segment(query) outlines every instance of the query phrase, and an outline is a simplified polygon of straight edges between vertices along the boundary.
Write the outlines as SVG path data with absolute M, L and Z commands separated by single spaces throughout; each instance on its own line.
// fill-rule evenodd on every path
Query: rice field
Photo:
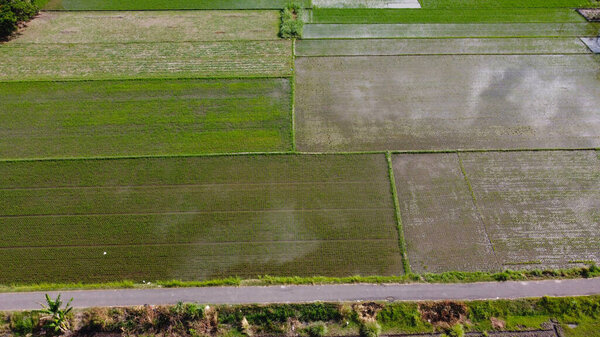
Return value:
M 394 159 L 394 169 L 411 267 L 417 272 L 463 270 L 491 270 L 533 268 L 569 268 L 581 261 L 600 261 L 600 224 L 599 220 L 600 160 L 596 151 L 555 151 L 549 152 L 503 152 L 396 155 Z
M 84 43 L 113 43 L 154 42 L 183 42 L 249 40 L 276 40 L 279 27 L 279 11 L 234 11 L 110 11 L 44 12 L 34 20 L 29 23 L 27 28 L 15 39 L 9 44 L 26 43 L 41 43 L 46 44 L 59 43 L 63 44 Z
M 593 0 L 513 0 L 419 0 L 423 8 L 566 8 L 589 7 L 598 6 Z
M 540 268 L 569 267 L 575 261 L 600 261 L 600 158 L 597 151 L 559 151 L 555 152 L 492 153 L 475 153 L 462 155 L 465 169 L 470 179 L 478 206 L 499 260 L 505 266 L 511 268 L 521 265 Z
M 393 156 L 394 173 L 407 248 L 408 255 L 412 270 L 419 273 L 430 272 L 440 272 L 457 270 L 466 271 L 494 271 L 500 269 L 491 244 L 486 235 L 486 229 L 478 214 L 470 193 L 469 188 L 459 164 L 459 158 L 456 153 L 417 155 L 410 154 Z
M 557 54 L 563 55 L 572 54 L 589 54 L 589 50 L 579 38 L 507 38 L 503 39 L 485 38 L 476 38 L 474 39 L 369 39 L 354 40 L 350 39 L 328 40 L 301 40 L 296 43 L 295 54 L 301 56 L 323 57 L 328 56 L 384 56 L 421 55 L 463 55 L 536 54 L 540 55 Z
M 45 7 L 46 10 L 188 10 L 212 10 L 216 9 L 220 10 L 243 9 L 278 9 L 282 8 L 287 4 L 287 0 L 187 0 L 172 0 L 168 1 L 156 0 L 131 0 L 127 1 L 111 0 L 50 0 Z M 310 4 L 310 0 L 300 0 L 299 2 L 308 7 Z
M 0 284 L 42 282 L 101 282 L 105 281 L 204 280 L 224 277 L 394 275 L 405 273 L 404 252 L 414 272 L 498 271 L 503 269 L 569 267 L 589 260 L 600 262 L 600 185 L 600 145 L 600 61 L 580 39 L 599 35 L 600 25 L 586 22 L 573 8 L 597 5 L 587 0 L 393 0 L 307 0 L 303 40 L 291 41 L 278 38 L 282 0 L 130 0 L 50 0 L 46 9 L 11 41 L 0 45 L 0 231 Z M 448 152 L 410 154 L 398 150 Z M 424 9 L 391 9 L 405 5 Z M 399 242 L 398 228 L 407 242 Z
M 573 9 L 565 8 L 524 8 L 474 9 L 371 9 L 364 8 L 350 9 L 323 8 L 316 8 L 311 11 L 310 23 L 329 24 L 389 24 L 400 23 L 404 24 L 415 23 L 578 23 L 587 21 Z
M 423 24 L 310 24 L 304 27 L 303 39 L 352 39 L 385 38 L 391 39 L 398 38 L 480 38 L 493 37 L 497 38 L 516 37 L 569 37 L 596 36 L 600 30 L 600 24 L 596 23 L 582 23 L 483 23 L 461 24 L 437 24 L 433 23 Z
M 574 55 L 435 55 L 401 56 L 299 57 L 296 61 L 296 102 L 297 148 L 303 151 L 413 150 L 466 149 L 582 148 L 600 147 L 600 80 L 592 69 L 598 69 L 598 59 L 589 53 Z
M 0 82 L 0 119 L 4 121 L 0 129 L 0 159 L 38 158 L 192 154 L 230 152 L 285 151 L 291 149 L 291 97 L 289 79 L 229 79 L 195 80 L 78 81 L 50 82 Z
M 42 281 L 56 282 L 77 280 L 85 282 L 130 279 L 138 281 L 164 279 L 196 280 L 230 276 L 253 277 L 266 274 L 279 275 L 389 275 L 402 273 L 402 269 L 385 155 L 292 155 L 203 157 L 139 159 L 0 162 L 0 220 L 5 225 L 0 242 L 0 261 L 4 266 L 0 283 Z
M 0 57 L 4 62 L 0 63 L 0 81 L 22 81 L 86 79 L 92 80 L 111 79 L 122 79 L 227 77 L 240 77 L 259 76 L 284 77 L 291 76 L 291 42 L 283 40 L 265 41 L 239 41 L 230 41 L 163 43 L 128 43 L 110 44 L 104 43 L 40 44 L 10 43 L 0 48 Z

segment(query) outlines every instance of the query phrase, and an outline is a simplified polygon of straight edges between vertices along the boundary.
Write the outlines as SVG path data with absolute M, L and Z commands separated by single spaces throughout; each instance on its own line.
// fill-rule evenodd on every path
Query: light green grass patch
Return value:
M 585 22 L 584 18 L 572 9 L 556 9 L 526 8 L 518 9 L 513 8 L 509 9 L 384 9 L 312 9 L 311 23 L 361 24 L 392 23 L 516 23 L 544 23 Z
M 171 10 L 200 9 L 204 10 L 219 9 L 281 9 L 289 2 L 286 0 L 172 0 L 168 1 L 160 0 L 130 0 L 126 1 L 118 0 L 50 0 L 44 9 L 51 10 Z M 310 0 L 296 0 L 307 7 L 310 6 Z
M 0 119 L 5 121 L 0 130 L 0 158 L 31 158 L 188 154 L 225 152 L 285 151 L 291 148 L 290 131 L 290 85 L 287 79 L 234 79 L 228 80 L 156 80 L 60 82 L 0 82 Z
M 25 161 L 0 163 L 0 221 L 15 225 L 0 238 L 0 263 L 7 266 L 0 277 L 0 283 L 47 282 L 95 282 L 117 280 L 201 280 L 235 276 L 250 278 L 266 274 L 284 276 L 398 275 L 402 273 L 402 264 L 399 250 L 385 157 L 381 155 L 299 155 L 235 156 L 102 160 Z
M 75 44 L 34 44 L 10 43 L 0 47 L 0 81 L 9 81 L 71 79 L 94 79 L 159 78 L 235 77 L 256 76 L 290 76 L 292 67 L 290 59 L 291 51 L 291 41 L 237 41 L 162 43 L 143 43 L 99 44 L 95 43 Z
M 10 43 L 117 43 L 140 42 L 181 42 L 204 41 L 243 40 L 273 40 L 278 38 L 279 11 L 125 11 L 113 12 L 107 11 L 95 12 L 43 12 L 34 20 L 29 23 L 27 28 L 15 39 Z

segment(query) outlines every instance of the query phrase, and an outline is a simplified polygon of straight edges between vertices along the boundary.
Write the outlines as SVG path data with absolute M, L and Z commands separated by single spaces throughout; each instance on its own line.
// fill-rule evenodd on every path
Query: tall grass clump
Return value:
M 281 16 L 281 20 L 279 36 L 286 39 L 301 38 L 303 30 L 304 23 L 301 18 L 302 14 L 302 7 L 299 3 L 291 2 L 293 3 L 288 3 L 282 11 Z

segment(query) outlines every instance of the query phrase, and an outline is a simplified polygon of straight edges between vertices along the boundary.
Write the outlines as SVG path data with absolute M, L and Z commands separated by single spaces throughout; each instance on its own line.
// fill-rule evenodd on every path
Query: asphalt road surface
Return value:
M 279 303 L 325 301 L 358 301 L 385 300 L 389 301 L 428 300 L 441 300 L 445 299 L 466 300 L 504 298 L 509 299 L 516 298 L 548 296 L 572 296 L 600 294 L 600 278 L 588 279 L 558 280 L 519 282 L 497 282 L 454 284 L 387 284 L 383 285 L 367 284 L 248 287 L 173 288 L 98 290 L 61 291 L 63 299 L 73 298 L 73 307 L 116 306 L 174 304 L 180 301 L 216 304 Z M 0 293 L 0 311 L 13 310 L 27 310 L 40 308 L 40 303 L 44 302 L 44 292 L 22 292 L 20 293 Z M 48 292 L 54 298 L 59 292 Z

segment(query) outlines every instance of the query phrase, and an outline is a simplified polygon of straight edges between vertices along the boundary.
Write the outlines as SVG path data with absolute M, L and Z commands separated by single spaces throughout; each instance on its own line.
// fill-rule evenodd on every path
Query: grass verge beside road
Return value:
M 518 271 L 508 270 L 501 272 L 454 272 L 417 274 L 413 273 L 404 275 L 392 276 L 361 276 L 333 277 L 319 276 L 307 277 L 293 276 L 289 277 L 275 276 L 263 276 L 253 279 L 246 279 L 235 277 L 198 281 L 165 280 L 161 281 L 149 281 L 145 283 L 130 281 L 123 281 L 99 283 L 37 283 L 31 284 L 21 283 L 0 285 L 0 292 L 20 292 L 43 291 L 75 290 L 112 289 L 148 288 L 173 288 L 196 287 L 229 286 L 259 286 L 282 285 L 311 285 L 367 283 L 371 284 L 416 283 L 462 283 L 485 282 L 552 280 L 600 277 L 600 267 L 590 265 L 585 267 L 578 267 L 569 269 L 551 270 L 528 270 Z

